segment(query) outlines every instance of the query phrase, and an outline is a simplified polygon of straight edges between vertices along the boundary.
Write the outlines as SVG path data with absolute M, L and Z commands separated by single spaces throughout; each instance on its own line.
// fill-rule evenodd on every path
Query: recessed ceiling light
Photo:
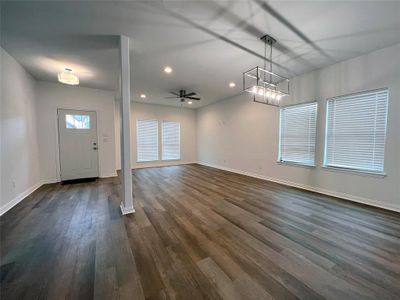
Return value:
M 229 85 L 229 87 L 233 88 L 234 87 L 237 85 L 233 82 L 230 82 Z
M 172 69 L 170 66 L 165 66 L 164 71 L 164 72 L 168 74 L 172 73 L 173 70 Z
M 188 104 L 192 104 L 193 102 L 192 101 L 188 101 Z
M 145 94 L 140 94 L 140 98 L 144 98 L 142 99 L 146 98 L 146 95 Z

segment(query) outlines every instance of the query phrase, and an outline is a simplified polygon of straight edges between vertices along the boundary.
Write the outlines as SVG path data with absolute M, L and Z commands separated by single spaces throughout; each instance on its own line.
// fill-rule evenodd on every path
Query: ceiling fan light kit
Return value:
M 187 100 L 200 100 L 200 98 L 199 97 L 195 97 L 193 96 L 198 95 L 194 92 L 186 93 L 186 90 L 180 90 L 179 93 L 173 92 L 170 93 L 175 96 L 167 97 L 164 98 L 168 99 L 180 99 L 180 100 L 182 103 L 186 101 Z M 188 101 L 188 104 L 192 104 L 193 103 L 192 101 Z
M 289 95 L 290 91 L 290 82 L 288 78 L 282 76 L 272 72 L 272 47 L 276 40 L 268 35 L 266 35 L 261 38 L 265 45 L 264 62 L 264 66 L 262 67 L 257 66 L 243 73 L 243 91 L 253 94 L 253 100 L 259 103 L 276 106 L 279 106 L 282 98 Z M 267 44 L 270 47 L 269 70 L 267 70 Z

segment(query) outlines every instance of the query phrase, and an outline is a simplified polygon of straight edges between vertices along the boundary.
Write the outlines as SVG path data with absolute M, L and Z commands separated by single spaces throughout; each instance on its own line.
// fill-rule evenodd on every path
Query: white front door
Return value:
M 98 150 L 97 127 L 96 112 L 72 110 L 58 109 L 59 144 L 61 180 L 68 180 L 84 178 L 91 178 L 98 177 Z

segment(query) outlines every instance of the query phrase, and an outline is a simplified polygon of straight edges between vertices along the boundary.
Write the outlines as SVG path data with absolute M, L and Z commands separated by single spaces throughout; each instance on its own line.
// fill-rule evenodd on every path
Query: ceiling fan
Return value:
M 181 102 L 185 102 L 186 99 L 195 100 L 200 100 L 200 98 L 198 97 L 192 97 L 196 95 L 196 93 L 192 92 L 191 92 L 187 94 L 185 90 L 180 90 L 179 93 L 173 92 L 170 93 L 174 95 L 175 96 L 165 97 L 167 99 L 173 99 L 177 98 L 178 100 L 180 97 Z

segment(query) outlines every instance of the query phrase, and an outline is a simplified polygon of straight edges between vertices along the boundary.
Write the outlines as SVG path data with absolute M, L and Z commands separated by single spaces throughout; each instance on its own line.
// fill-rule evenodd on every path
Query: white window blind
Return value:
M 140 162 L 154 161 L 158 160 L 159 156 L 158 143 L 158 120 L 137 120 L 137 161 Z
M 312 103 L 302 104 L 298 105 L 280 108 L 280 139 L 279 160 L 283 162 L 291 162 L 306 165 L 314 165 L 315 163 L 316 122 L 317 115 L 317 102 Z
M 180 123 L 176 122 L 166 121 L 162 121 L 162 160 L 175 160 L 180 159 Z
M 379 90 L 365 92 L 328 99 L 327 104 L 327 117 L 325 145 L 325 157 L 324 166 L 342 168 L 379 173 L 383 173 L 384 169 L 384 153 L 386 133 L 386 125 L 388 102 L 388 89 L 381 89 Z

